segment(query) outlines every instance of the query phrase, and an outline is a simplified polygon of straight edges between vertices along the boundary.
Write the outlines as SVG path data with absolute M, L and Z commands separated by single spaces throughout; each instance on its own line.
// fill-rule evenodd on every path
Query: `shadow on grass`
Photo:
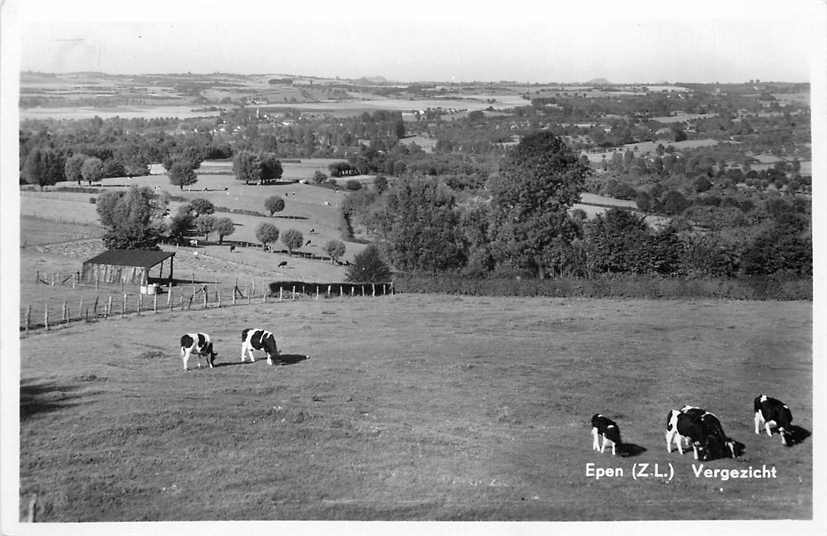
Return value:
M 73 394 L 69 392 L 77 390 L 78 386 L 59 385 L 54 382 L 43 382 L 39 383 L 23 380 L 20 386 L 20 416 L 21 422 L 39 413 L 45 413 L 76 406 L 76 402 L 67 402 L 80 398 L 80 394 Z
M 645 447 L 632 443 L 622 443 L 617 447 L 618 455 L 624 457 L 630 457 L 637 456 L 647 451 Z
M 248 365 L 255 364 L 249 361 L 231 361 L 229 362 L 216 362 L 214 365 L 215 368 L 229 366 Z
M 284 365 L 293 365 L 309 359 L 310 356 L 298 354 L 280 354 L 277 358 L 273 359 L 273 366 Z M 266 363 L 266 357 L 261 358 L 257 358 L 255 362 L 245 361 L 235 361 L 215 363 L 215 368 L 228 366 L 251 365 L 261 363 Z
M 787 446 L 793 446 L 798 444 L 804 441 L 811 435 L 810 431 L 806 429 L 796 425 L 791 425 L 787 430 Z

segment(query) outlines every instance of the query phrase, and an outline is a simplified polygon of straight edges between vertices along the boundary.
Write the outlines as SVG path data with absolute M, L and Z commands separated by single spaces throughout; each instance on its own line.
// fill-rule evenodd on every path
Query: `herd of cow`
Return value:
M 712 413 L 694 406 L 687 405 L 678 410 L 670 410 L 667 415 L 665 435 L 668 453 L 672 451 L 672 442 L 676 444 L 679 452 L 683 454 L 684 441 L 692 444 L 695 459 L 709 460 L 727 456 L 734 458 L 738 455 L 737 442 L 726 435 L 718 418 Z M 755 433 L 759 435 L 762 423 L 768 436 L 772 436 L 773 430 L 777 430 L 784 445 L 791 445 L 791 423 L 793 418 L 789 407 L 781 401 L 762 394 L 754 399 L 754 415 Z M 612 455 L 616 455 L 616 448 L 622 445 L 620 429 L 615 422 L 601 414 L 595 414 L 592 418 L 593 449 L 603 453 L 608 442 L 612 445 Z
M 266 352 L 268 365 L 274 365 L 273 358 L 278 358 L 279 354 L 274 334 L 269 331 L 257 328 L 253 329 L 248 328 L 243 330 L 241 334 L 241 361 L 245 362 L 245 357 L 249 356 L 251 362 L 255 361 L 253 350 L 260 350 Z M 180 339 L 181 353 L 184 370 L 188 370 L 188 361 L 192 353 L 205 359 L 210 368 L 214 368 L 214 359 L 218 355 L 215 351 L 210 336 L 205 333 L 200 332 L 184 334 Z M 198 367 L 202 366 L 199 360 Z

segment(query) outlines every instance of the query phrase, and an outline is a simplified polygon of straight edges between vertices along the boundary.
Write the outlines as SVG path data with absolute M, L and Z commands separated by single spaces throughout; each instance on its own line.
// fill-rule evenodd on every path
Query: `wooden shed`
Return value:
M 152 282 L 173 282 L 173 260 L 175 253 L 170 252 L 147 250 L 109 250 L 88 260 L 83 263 L 81 277 L 82 281 L 92 283 L 130 283 L 140 285 L 146 285 Z M 168 258 L 168 275 L 164 277 L 164 266 Z M 151 271 L 159 265 L 157 276 L 152 276 Z

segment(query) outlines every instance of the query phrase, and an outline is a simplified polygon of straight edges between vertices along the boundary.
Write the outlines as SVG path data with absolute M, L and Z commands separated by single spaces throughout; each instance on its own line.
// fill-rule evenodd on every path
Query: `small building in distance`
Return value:
M 175 253 L 171 252 L 147 250 L 108 250 L 84 262 L 82 267 L 81 280 L 90 283 L 130 283 L 145 286 L 151 283 L 167 282 L 171 284 L 173 280 L 173 260 Z M 169 258 L 167 277 L 164 276 L 164 265 Z M 157 276 L 151 276 L 151 270 L 159 265 Z

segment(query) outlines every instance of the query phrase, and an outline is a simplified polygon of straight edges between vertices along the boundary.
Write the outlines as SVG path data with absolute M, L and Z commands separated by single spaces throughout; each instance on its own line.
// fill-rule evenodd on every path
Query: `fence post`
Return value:
M 351 297 L 355 296 L 355 286 L 351 286 Z
M 332 295 L 332 285 L 329 284 L 327 290 L 327 294 L 326 294 L 328 297 Z
M 36 270 L 35 283 L 40 283 L 40 277 L 39 270 Z
M 217 307 L 220 308 L 221 308 L 221 296 L 220 287 L 219 287 L 216 293 L 217 295 Z
M 291 299 L 294 300 L 295 300 L 295 298 L 296 288 L 294 284 L 292 287 L 292 295 Z
M 261 303 L 267 303 L 267 291 L 263 292 L 263 302 Z
M 343 285 L 340 284 L 339 287 L 340 292 L 339 293 L 340 298 L 343 297 Z
M 125 293 L 123 294 L 122 307 L 122 317 L 124 317 L 126 313 L 126 306 L 127 294 Z
M 172 298 L 172 294 L 173 292 L 171 287 L 170 287 L 168 295 L 168 301 L 167 299 L 168 304 L 168 308 L 169 312 L 172 312 L 174 306 Z
M 180 296 L 180 302 L 179 307 L 182 312 L 184 309 L 184 296 Z
M 194 279 L 195 281 L 194 272 L 193 270 L 191 277 L 191 284 L 194 285 Z
M 87 323 L 89 321 L 88 308 L 88 306 L 84 311 L 84 318 Z
M 76 274 L 72 274 L 72 288 L 74 289 L 76 288 L 77 280 L 77 276 Z
M 44 313 L 44 319 L 45 329 L 49 331 L 49 320 L 48 303 L 46 303 Z
M 315 299 L 318 300 L 319 298 L 319 285 L 317 284 L 315 285 L 316 289 L 316 294 Z
M 83 304 L 84 306 L 84 300 L 82 296 L 80 299 L 79 310 L 79 314 L 82 315 L 84 310 Z
M 375 283 L 371 283 L 372 291 L 372 296 L 375 297 L 376 295 Z
M 251 293 L 254 294 L 255 294 L 255 282 L 253 279 L 251 282 Z
M 249 305 L 251 304 L 252 296 L 251 292 L 249 287 L 247 290 L 247 304 Z
M 112 310 L 112 297 L 110 294 L 108 297 L 108 303 L 105 317 L 108 319 L 110 315 Z
M 99 288 L 99 278 L 97 270 L 95 272 L 95 289 L 98 290 Z
M 28 334 L 28 330 L 29 332 L 31 321 L 31 313 L 32 309 L 31 305 L 27 305 L 26 320 L 26 327 L 25 329 Z
M 236 305 L 236 295 L 238 287 L 236 285 L 233 290 L 232 293 L 232 305 Z
M 391 294 L 394 295 L 395 295 L 395 288 L 393 280 L 390 284 L 391 290 Z
M 283 288 L 280 284 L 279 289 L 279 301 L 282 301 L 283 297 Z
M 143 295 L 140 291 L 138 294 L 137 305 L 137 314 L 141 316 L 142 306 L 142 301 Z
M 208 306 L 208 290 L 206 286 L 205 286 L 203 290 L 204 293 L 203 306 L 205 310 Z
M 157 291 L 156 294 L 153 295 L 153 313 L 157 313 Z
M 53 273 L 51 273 L 51 282 L 50 286 L 54 287 L 55 285 L 55 274 Z
M 93 315 L 96 320 L 98 316 L 97 311 L 97 310 L 99 298 L 96 294 L 96 297 L 93 306 Z
M 67 313 L 68 309 L 67 302 L 64 300 L 62 308 L 62 323 L 66 324 L 67 320 Z

